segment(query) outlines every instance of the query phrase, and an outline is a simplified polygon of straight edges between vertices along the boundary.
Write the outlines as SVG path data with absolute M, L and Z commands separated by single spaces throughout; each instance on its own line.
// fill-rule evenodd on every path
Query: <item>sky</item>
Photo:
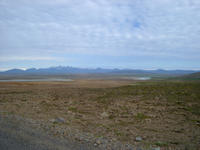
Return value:
M 61 65 L 66 66 L 83 67 L 94 68 L 98 67 L 107 68 L 153 69 L 191 69 L 200 70 L 200 0 L 33 0 L 0 0 L 0 70 L 5 70 L 13 68 L 42 68 Z

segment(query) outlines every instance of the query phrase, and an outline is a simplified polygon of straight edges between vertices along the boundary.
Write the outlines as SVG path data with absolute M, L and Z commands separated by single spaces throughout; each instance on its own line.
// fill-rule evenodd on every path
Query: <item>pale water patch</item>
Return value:
M 129 76 L 131 77 L 123 77 L 123 79 L 136 80 L 151 80 L 153 78 L 149 77 L 133 77 Z
M 50 81 L 59 81 L 70 82 L 75 80 L 69 79 L 64 79 L 52 78 L 48 78 L 46 79 L 14 79 L 4 80 L 0 80 L 0 82 L 38 82 L 47 81 L 45 82 Z
M 150 77 L 139 77 L 136 79 L 141 80 L 150 80 L 152 78 Z

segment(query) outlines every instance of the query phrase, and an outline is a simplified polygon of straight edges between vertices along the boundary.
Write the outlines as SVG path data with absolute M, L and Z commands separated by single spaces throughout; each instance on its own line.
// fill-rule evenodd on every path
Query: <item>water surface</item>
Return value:
M 36 82 L 47 81 L 45 82 L 50 81 L 61 81 L 70 82 L 74 80 L 70 79 L 65 79 L 51 78 L 48 78 L 44 79 L 14 79 L 0 80 L 0 82 Z

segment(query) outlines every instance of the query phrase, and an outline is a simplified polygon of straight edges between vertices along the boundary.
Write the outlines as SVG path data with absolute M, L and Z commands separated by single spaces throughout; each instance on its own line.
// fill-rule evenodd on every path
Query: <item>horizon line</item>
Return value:
M 200 71 L 200 69 L 194 68 L 196 69 L 192 68 L 194 69 L 184 69 L 178 68 L 174 69 L 158 68 L 147 69 L 146 67 L 146 69 L 142 68 L 141 69 L 137 68 L 133 68 L 117 67 L 83 67 L 71 66 L 67 66 L 59 65 L 57 66 L 41 67 L 42 68 L 36 67 L 21 67 L 5 68 L 0 68 L 0 72 L 5 72 L 10 70 L 17 69 L 25 71 L 29 69 L 45 69 L 49 68 L 64 67 L 68 67 L 82 69 L 108 69 L 112 70 L 116 69 L 123 70 L 144 70 L 148 71 L 149 69 L 149 71 L 153 70 L 151 71 L 158 70 L 163 70 L 168 71 L 173 70 L 177 70 L 188 71 L 186 70 L 193 71 Z

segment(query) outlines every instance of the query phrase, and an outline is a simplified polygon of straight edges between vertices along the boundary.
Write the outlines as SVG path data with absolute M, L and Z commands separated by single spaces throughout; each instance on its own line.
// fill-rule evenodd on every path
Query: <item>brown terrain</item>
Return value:
M 147 149 L 153 147 L 157 147 L 163 149 L 198 149 L 200 145 L 200 82 L 178 81 L 144 81 L 122 80 L 77 80 L 70 82 L 0 82 L 0 111 L 1 115 L 16 115 L 25 118 L 41 122 L 41 128 L 55 136 L 62 137 L 69 136 L 80 142 L 90 142 L 99 147 L 105 143 L 103 139 L 109 142 L 119 142 L 123 144 L 127 144 L 136 146 L 140 146 Z M 79 135 L 75 134 L 71 136 L 71 132 L 80 133 Z

